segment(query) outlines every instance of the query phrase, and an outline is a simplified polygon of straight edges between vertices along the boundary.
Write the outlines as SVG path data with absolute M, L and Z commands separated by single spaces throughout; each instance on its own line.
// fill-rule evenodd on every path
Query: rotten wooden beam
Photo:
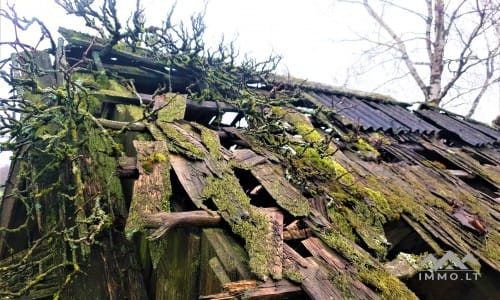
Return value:
M 267 281 L 257 286 L 255 281 L 244 280 L 246 281 L 231 282 L 225 285 L 225 292 L 210 295 L 200 296 L 199 299 L 210 300 L 244 299 L 255 300 L 276 300 L 303 297 L 304 294 L 301 288 L 287 280 L 273 281 Z
M 242 299 L 257 300 L 273 300 L 296 298 L 304 298 L 305 296 L 303 291 L 299 286 L 294 284 L 287 280 L 281 280 L 276 282 L 272 281 L 268 281 L 260 285 L 255 289 L 244 292 Z
M 173 212 L 169 213 L 164 212 L 160 213 L 145 215 L 143 217 L 143 222 L 145 227 L 154 228 L 159 228 L 148 237 L 153 240 L 162 237 L 166 232 L 175 227 L 195 226 L 198 227 L 209 227 L 216 226 L 221 222 L 221 217 L 215 213 L 211 214 L 205 211 L 201 210 L 197 211 Z

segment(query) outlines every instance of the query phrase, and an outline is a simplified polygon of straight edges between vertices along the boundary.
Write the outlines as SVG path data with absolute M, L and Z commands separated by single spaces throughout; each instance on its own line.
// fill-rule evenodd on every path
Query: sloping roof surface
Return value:
M 359 126 L 365 130 L 375 130 L 391 131 L 395 133 L 414 132 L 429 134 L 438 131 L 438 128 L 419 118 L 410 111 L 398 105 L 373 101 L 365 101 L 354 97 L 348 98 L 341 96 L 310 92 L 309 94 L 326 107 L 333 109 L 346 118 L 349 124 Z
M 353 97 L 354 98 L 339 97 L 335 95 L 329 95 L 322 93 L 309 93 L 323 105 L 331 109 L 335 110 L 340 114 L 347 118 L 352 125 L 358 125 L 365 130 L 373 130 L 375 131 L 380 130 L 387 131 L 391 130 L 396 133 L 403 131 L 409 131 L 409 128 L 394 119 L 393 119 L 386 114 L 370 106 L 363 101 Z
M 398 105 L 384 103 L 371 101 L 368 104 L 387 114 L 387 115 L 403 124 L 407 127 L 411 129 L 411 132 L 414 132 L 430 134 L 439 131 L 439 129 L 418 117 L 410 111 Z
M 449 131 L 456 134 L 465 142 L 473 146 L 480 146 L 498 141 L 498 137 L 497 139 L 485 134 L 481 131 L 476 130 L 475 127 L 480 128 L 478 124 L 473 124 L 477 126 L 472 126 L 471 127 L 472 123 L 458 120 L 446 114 L 437 112 L 430 110 L 419 110 L 417 113 L 424 118 Z M 492 129 L 487 130 L 492 131 L 491 135 L 500 135 Z

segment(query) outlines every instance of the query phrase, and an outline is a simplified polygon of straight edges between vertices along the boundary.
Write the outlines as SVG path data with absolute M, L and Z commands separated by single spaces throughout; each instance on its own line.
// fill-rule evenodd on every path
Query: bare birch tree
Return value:
M 396 76 L 403 77 L 410 76 L 421 91 L 426 103 L 442 106 L 459 98 L 469 97 L 471 102 L 466 117 L 470 118 L 476 110 L 478 104 L 488 89 L 500 83 L 500 65 L 498 61 L 500 54 L 500 2 L 493 0 L 423 0 L 407 2 L 388 0 L 343 0 L 346 2 L 361 5 L 378 26 L 379 31 L 376 38 L 372 38 L 373 35 L 365 35 L 360 38 L 373 46 L 364 52 L 372 57 L 390 54 L 391 58 L 379 58 L 383 64 L 397 60 L 405 66 L 403 73 Z M 393 24 L 387 15 L 389 10 L 396 14 L 400 23 Z M 401 28 L 407 26 L 410 21 L 413 28 L 417 28 L 418 32 L 405 32 Z M 412 18 L 419 21 L 414 23 Z

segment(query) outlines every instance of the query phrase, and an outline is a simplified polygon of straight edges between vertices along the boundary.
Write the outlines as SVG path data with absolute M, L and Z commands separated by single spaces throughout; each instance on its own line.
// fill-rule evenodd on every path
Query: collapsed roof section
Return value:
M 113 49 L 107 57 L 92 56 L 85 61 L 87 73 L 75 74 L 74 80 L 87 88 L 96 101 L 90 108 L 99 125 L 113 132 L 123 147 L 119 157 L 108 156 L 100 160 L 82 159 L 82 179 L 88 179 L 88 173 L 101 173 L 102 161 L 117 168 L 106 176 L 121 179 L 121 191 L 125 200 L 120 211 L 124 233 L 138 241 L 142 275 L 157 299 L 168 299 L 185 292 L 185 286 L 200 299 L 305 299 L 349 298 L 358 299 L 412 299 L 432 292 L 412 283 L 411 278 L 422 267 L 417 263 L 425 253 L 443 254 L 447 249 L 461 255 L 470 254 L 479 259 L 485 276 L 477 283 L 472 283 L 466 288 L 483 287 L 475 290 L 476 295 L 492 292 L 490 284 L 500 269 L 499 201 L 500 169 L 499 134 L 497 130 L 428 108 L 410 112 L 403 104 L 375 95 L 343 90 L 276 77 L 258 85 L 256 93 L 274 102 L 263 113 L 272 121 L 266 130 L 236 127 L 250 113 L 236 103 L 217 101 L 193 102 L 186 93 L 186 84 L 190 83 L 189 71 L 168 68 L 147 54 Z M 70 64 L 80 61 L 89 44 L 90 37 L 66 30 L 61 30 L 67 41 L 66 58 Z M 20 209 L 15 198 L 9 194 L 2 203 L 1 227 L 15 225 Z M 97 83 L 100 75 L 133 81 L 135 89 L 128 89 L 115 81 L 104 88 Z M 216 226 L 222 229 L 189 229 L 175 233 L 171 227 L 193 226 L 198 227 Z M 2 242 L 2 252 L 20 236 L 12 233 Z M 236 112 L 235 117 L 224 126 L 220 120 L 225 112 Z M 96 177 L 90 177 L 87 189 L 95 192 Z M 17 259 L 25 260 L 25 251 L 19 245 Z M 168 91 L 154 92 L 166 82 L 170 82 Z M 11 176 L 11 189 L 16 183 L 15 164 Z M 105 145 L 98 144 L 93 150 L 104 154 Z M 43 284 L 45 289 L 58 284 L 57 279 Z M 457 295 L 461 292 L 455 286 L 446 291 Z M 98 43 L 91 49 L 97 53 L 100 47 Z M 6 276 L 2 287 L 11 283 Z

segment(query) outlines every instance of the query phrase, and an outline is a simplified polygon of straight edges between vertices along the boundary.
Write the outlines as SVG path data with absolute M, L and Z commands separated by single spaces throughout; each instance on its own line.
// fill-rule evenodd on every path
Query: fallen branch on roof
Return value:
M 212 214 L 206 211 L 199 210 L 199 211 L 174 212 L 170 213 L 157 213 L 143 216 L 143 221 L 146 227 L 153 228 L 158 228 L 148 237 L 152 240 L 157 239 L 174 227 L 184 227 L 188 226 L 209 227 L 215 226 L 219 224 L 221 220 L 221 217 L 215 213 Z
M 146 129 L 146 125 L 140 122 L 124 122 L 116 121 L 100 118 L 96 120 L 105 128 L 119 130 L 126 128 L 129 130 L 134 131 L 145 131 Z

